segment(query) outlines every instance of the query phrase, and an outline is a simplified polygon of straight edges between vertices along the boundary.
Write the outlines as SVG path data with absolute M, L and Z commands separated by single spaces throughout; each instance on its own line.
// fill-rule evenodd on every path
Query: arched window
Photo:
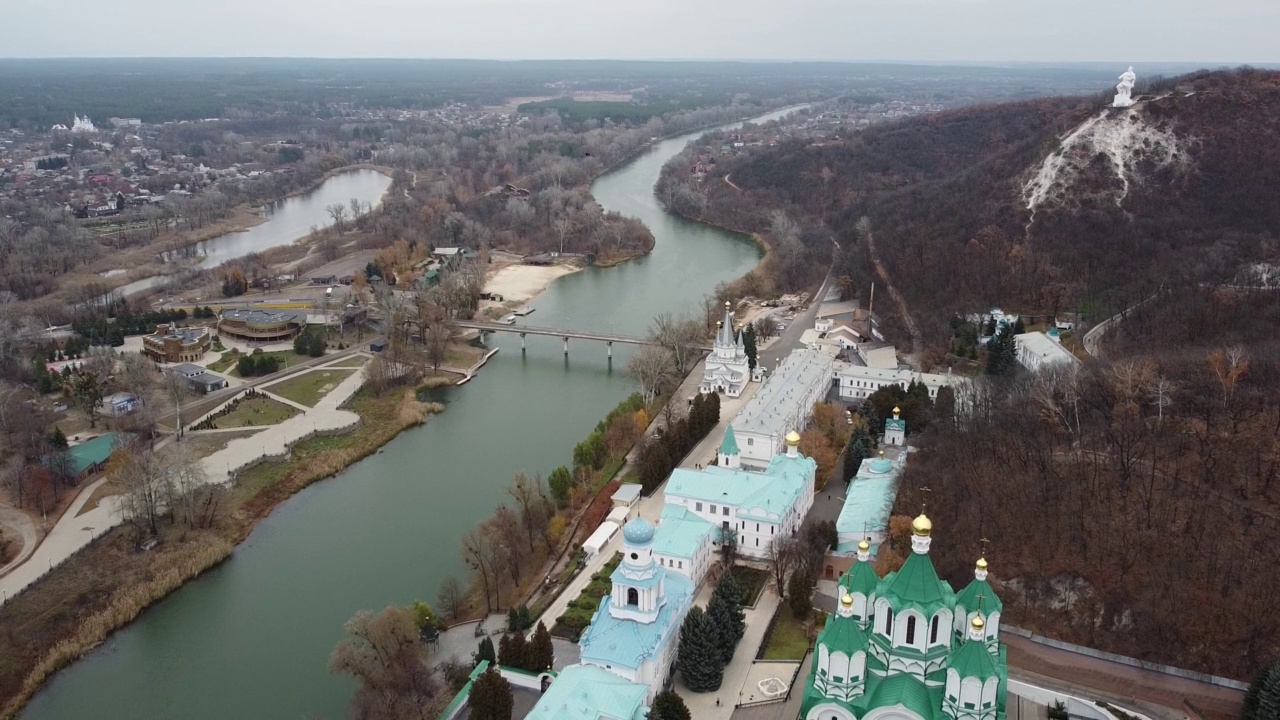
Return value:
M 634 605 L 638 606 L 638 592 L 636 588 L 627 588 L 627 605 Z
M 933 644 L 937 642 L 939 627 L 939 616 L 937 614 L 932 618 L 929 644 Z
M 893 633 L 893 612 L 891 608 L 887 608 L 886 613 L 885 634 L 892 639 Z
M 909 615 L 907 619 L 906 628 L 906 643 L 909 645 L 913 645 L 915 640 L 916 618 L 914 615 Z

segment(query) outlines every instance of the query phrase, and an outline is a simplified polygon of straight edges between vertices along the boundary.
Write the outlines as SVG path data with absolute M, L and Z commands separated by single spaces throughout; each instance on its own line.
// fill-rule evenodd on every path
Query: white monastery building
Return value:
M 741 336 L 733 328 L 733 316 L 729 302 L 725 302 L 724 318 L 719 324 L 712 352 L 706 359 L 704 373 L 700 388 L 701 393 L 720 392 L 731 398 L 739 397 L 751 379 L 749 362 Z
M 1055 365 L 1075 363 L 1080 361 L 1071 353 L 1062 347 L 1057 329 L 1051 328 L 1048 334 L 1041 332 L 1024 333 L 1014 336 L 1018 361 L 1026 369 L 1033 372 Z
M 814 404 L 824 399 L 831 386 L 833 366 L 838 347 L 825 346 L 817 349 L 803 349 L 792 352 L 766 381 L 759 391 L 748 401 L 731 424 L 740 450 L 740 464 L 746 468 L 762 469 L 768 466 L 776 456 L 784 451 L 784 439 L 788 433 L 805 427 L 811 415 Z

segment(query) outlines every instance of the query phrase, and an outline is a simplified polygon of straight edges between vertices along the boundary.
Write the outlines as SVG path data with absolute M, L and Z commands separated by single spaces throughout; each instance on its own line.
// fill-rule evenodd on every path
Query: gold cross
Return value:
M 985 597 L 983 593 L 979 592 L 976 597 L 978 601 L 978 609 L 981 614 L 982 608 L 983 601 Z
M 926 509 L 927 503 L 927 495 L 923 495 L 922 497 L 921 514 L 924 514 Z M 920 488 L 920 492 L 925 493 L 931 493 L 931 489 L 925 485 Z
M 987 554 L 987 547 L 990 542 L 990 540 L 984 537 L 980 539 L 980 543 L 982 547 L 982 558 Z

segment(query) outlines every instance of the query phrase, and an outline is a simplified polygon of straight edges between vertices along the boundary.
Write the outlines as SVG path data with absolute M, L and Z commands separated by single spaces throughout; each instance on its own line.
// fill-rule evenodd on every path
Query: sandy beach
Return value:
M 546 289 L 553 280 L 582 269 L 576 266 L 568 264 L 546 266 L 538 266 L 518 264 L 512 264 L 498 270 L 486 279 L 485 291 L 501 296 L 505 303 L 524 303 L 534 298 Z

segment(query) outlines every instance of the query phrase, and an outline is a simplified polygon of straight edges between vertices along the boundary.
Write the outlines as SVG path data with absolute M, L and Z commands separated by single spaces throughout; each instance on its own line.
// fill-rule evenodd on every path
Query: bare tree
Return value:
M 698 347 L 705 339 L 705 329 L 702 322 L 691 318 L 677 318 L 668 312 L 655 317 L 650 327 L 648 336 L 650 341 L 669 350 L 672 354 L 675 366 L 674 370 L 677 375 L 683 376 L 701 353 Z
M 336 232 L 342 233 L 347 212 L 347 208 L 341 203 L 334 203 L 329 205 L 325 208 L 330 217 L 333 222 L 333 226 Z
M 640 384 L 646 404 L 665 391 L 674 375 L 675 367 L 674 355 L 666 348 L 656 345 L 646 345 L 628 359 L 628 370 Z
M 785 599 L 785 592 L 787 579 L 798 563 L 800 553 L 799 542 L 796 538 L 786 535 L 779 535 L 772 540 L 766 549 L 766 559 L 779 595 Z
M 464 561 L 471 569 L 479 574 L 485 599 L 486 612 L 491 613 L 495 609 L 492 601 L 493 591 L 497 589 L 497 568 L 499 553 L 497 540 L 485 525 L 479 525 L 463 536 L 461 550 Z
M 466 594 L 461 584 L 456 577 L 450 575 L 442 582 L 437 594 L 437 609 L 447 620 L 455 620 L 462 615 L 466 604 Z
M 161 452 L 162 471 L 167 477 L 162 486 L 168 494 L 165 500 L 168 508 L 173 514 L 175 522 L 181 522 L 190 528 L 205 526 L 212 520 L 211 507 L 216 507 L 216 502 L 206 491 L 209 486 L 209 480 L 204 471 L 200 457 L 187 446 L 173 445 Z M 206 495 L 210 498 L 208 502 L 201 503 Z
M 539 532 L 547 524 L 551 510 L 548 500 L 543 490 L 540 478 L 531 478 L 522 471 L 516 473 L 512 483 L 507 489 L 507 494 L 514 500 L 519 511 L 521 523 L 525 529 L 529 547 L 532 548 L 535 531 Z
M 170 475 L 163 461 L 148 449 L 131 446 L 125 446 L 116 451 L 108 467 L 108 471 L 112 478 L 123 490 L 121 508 L 125 520 L 135 526 L 139 533 L 154 535 L 159 532 L 159 519 L 163 512 L 162 503 L 173 495 Z
M 1177 389 L 1177 383 L 1163 375 L 1159 375 L 1149 384 L 1149 393 L 1153 402 L 1156 406 L 1158 411 L 1157 428 L 1162 427 L 1164 412 L 1173 402 L 1173 396 Z
M 441 684 L 429 668 L 427 647 L 421 641 L 412 611 L 408 608 L 391 606 L 376 615 L 366 610 L 358 611 L 344 626 L 346 637 L 337 644 L 330 658 L 329 671 L 353 676 L 360 684 L 352 699 L 352 716 L 364 720 L 434 720 L 446 704 Z

